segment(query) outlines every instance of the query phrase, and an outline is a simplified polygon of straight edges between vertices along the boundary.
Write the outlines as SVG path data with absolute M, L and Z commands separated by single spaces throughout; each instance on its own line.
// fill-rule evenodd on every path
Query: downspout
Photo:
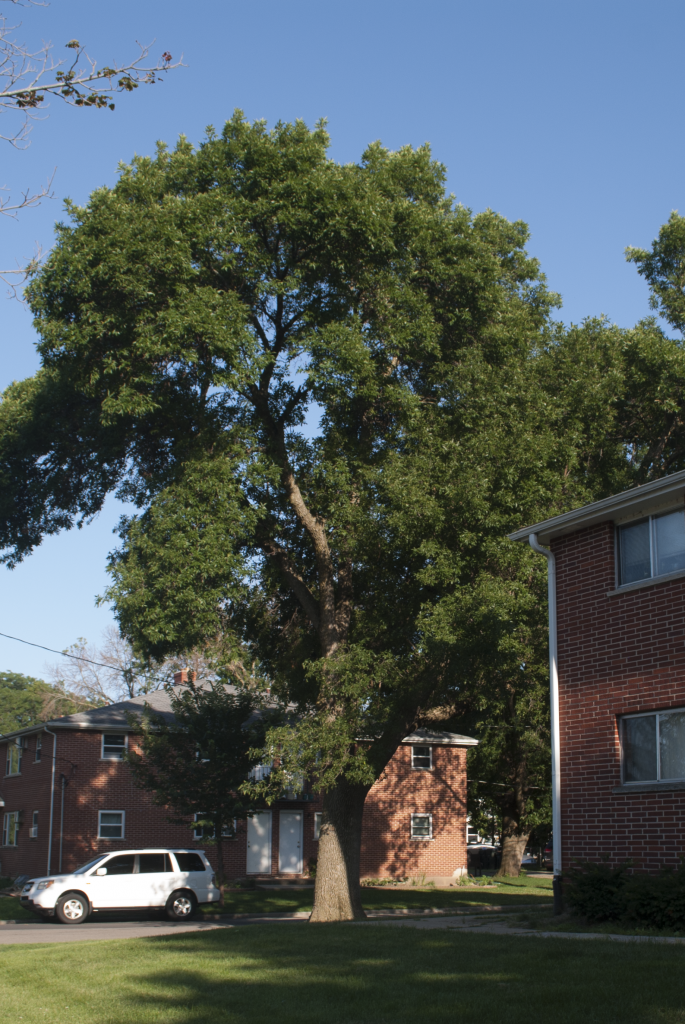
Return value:
M 50 808 L 49 831 L 48 853 L 47 862 L 47 874 L 50 876 L 52 843 L 54 800 L 54 788 L 56 764 L 56 735 L 44 726 L 44 731 L 53 737 L 52 765 L 51 778 L 51 791 Z
M 561 877 L 562 864 L 561 833 L 561 793 L 560 760 L 560 732 L 557 633 L 556 588 L 556 570 L 555 557 L 551 550 L 541 545 L 536 534 L 532 533 L 528 536 L 530 546 L 535 552 L 544 556 L 548 564 L 548 602 L 549 636 L 550 688 L 552 771 L 553 862 L 553 882 L 554 914 L 557 915 L 563 912 Z

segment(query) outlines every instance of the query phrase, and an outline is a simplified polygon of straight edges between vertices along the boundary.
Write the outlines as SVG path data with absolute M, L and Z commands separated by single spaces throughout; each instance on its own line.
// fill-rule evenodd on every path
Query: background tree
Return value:
M 14 672 L 0 672 L 0 734 L 5 734 L 41 723 L 59 715 L 70 714 L 81 709 L 77 699 L 64 690 L 50 685 L 42 680 Z
M 123 632 L 144 655 L 159 658 L 211 642 L 227 653 L 243 642 L 273 680 L 275 693 L 298 710 L 298 723 L 271 731 L 266 743 L 279 751 L 278 765 L 259 793 L 273 800 L 293 774 L 304 774 L 325 795 L 313 921 L 363 915 L 358 879 L 362 812 L 367 792 L 402 740 L 416 726 L 439 720 L 470 677 L 474 608 L 497 599 L 488 565 L 528 557 L 506 542 L 506 531 L 575 498 L 562 470 L 574 458 L 563 436 L 554 435 L 531 359 L 545 345 L 551 304 L 536 263 L 525 255 L 526 228 L 490 213 L 474 217 L 444 194 L 444 171 L 425 148 L 391 153 L 374 144 L 357 165 L 339 166 L 327 158 L 324 127 L 248 125 L 239 114 L 196 152 L 186 143 L 125 168 L 115 188 L 96 191 L 87 208 L 69 207 L 73 224 L 60 226 L 57 248 L 30 288 L 44 366 L 36 377 L 7 389 L 0 411 L 2 537 L 10 565 L 47 534 L 95 513 L 111 489 L 138 502 L 142 513 L 122 524 L 123 550 L 112 559 L 113 598 Z M 313 402 L 322 412 L 318 435 L 311 440 L 301 427 Z
M 265 720 L 256 712 L 263 711 L 258 694 L 239 691 L 225 682 L 223 678 L 214 685 L 200 687 L 191 682 L 179 692 L 177 688 L 170 691 L 173 721 L 147 708 L 142 720 L 141 754 L 133 750 L 126 754 L 136 785 L 152 793 L 154 802 L 171 810 L 169 821 L 205 830 L 205 840 L 215 844 L 217 852 L 217 881 L 223 906 L 226 877 L 223 844 L 225 838 L 234 836 L 234 821 L 245 819 L 260 803 L 241 794 L 241 787 L 256 762 L 251 750 L 263 742 Z

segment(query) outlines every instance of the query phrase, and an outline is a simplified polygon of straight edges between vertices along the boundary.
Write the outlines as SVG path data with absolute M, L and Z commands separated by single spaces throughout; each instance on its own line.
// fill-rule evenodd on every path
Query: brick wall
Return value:
M 362 876 L 391 877 L 424 874 L 429 877 L 450 875 L 466 866 L 466 749 L 454 747 L 433 747 L 433 770 L 416 770 L 411 768 L 411 745 L 401 746 L 367 798 L 363 825 Z M 61 803 L 61 776 L 65 775 L 62 853 L 62 867 L 65 872 L 96 855 L 118 849 L 155 846 L 204 847 L 211 862 L 215 863 L 214 847 L 195 840 L 189 827 L 168 823 L 164 809 L 154 805 L 149 794 L 135 787 L 128 765 L 118 760 L 101 760 L 101 734 L 96 732 L 57 730 L 57 747 L 51 872 L 58 871 Z M 44 733 L 41 763 L 34 763 L 35 736 L 26 737 L 21 776 L 1 778 L 0 791 L 5 801 L 4 811 L 22 810 L 23 818 L 17 848 L 0 848 L 0 872 L 10 876 L 47 874 L 52 738 Z M 279 827 L 281 810 L 300 810 L 303 815 L 303 864 L 305 872 L 317 853 L 318 842 L 314 838 L 314 814 L 321 808 L 318 798 L 314 802 L 286 801 L 274 804 L 272 811 L 272 874 L 278 873 Z M 224 858 L 229 877 L 246 876 L 247 825 L 240 821 L 236 839 L 224 842 Z M 98 839 L 98 811 L 126 811 L 124 840 Z M 433 814 L 433 840 L 410 840 L 410 813 Z M 39 811 L 39 833 L 36 841 L 28 836 L 33 810 Z M 0 743 L 0 775 L 4 775 L 7 743 Z
M 612 793 L 621 783 L 618 715 L 685 706 L 685 577 L 607 597 L 615 585 L 613 524 L 603 524 L 560 538 L 551 544 L 557 560 L 557 588 L 560 698 L 563 867 L 568 868 L 574 858 L 598 859 L 607 854 L 613 863 L 632 858 L 636 867 L 652 870 L 676 863 L 685 852 L 685 791 L 664 791 L 657 793 Z

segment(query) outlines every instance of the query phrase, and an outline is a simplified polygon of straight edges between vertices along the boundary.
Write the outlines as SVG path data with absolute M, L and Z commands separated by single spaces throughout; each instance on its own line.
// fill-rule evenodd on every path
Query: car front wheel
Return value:
M 197 910 L 197 901 L 193 893 L 188 891 L 177 891 L 171 894 L 166 904 L 166 910 L 167 916 L 173 921 L 188 920 L 194 916 Z
M 58 900 L 55 910 L 57 918 L 61 923 L 68 924 L 78 924 L 82 923 L 87 919 L 89 912 L 88 902 L 86 898 L 76 893 L 67 893 Z

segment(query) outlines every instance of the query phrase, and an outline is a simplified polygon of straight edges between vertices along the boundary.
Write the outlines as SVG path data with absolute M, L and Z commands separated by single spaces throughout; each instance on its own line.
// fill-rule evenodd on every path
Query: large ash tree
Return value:
M 324 126 L 249 124 L 238 114 L 196 151 L 186 142 L 123 168 L 116 187 L 95 192 L 86 208 L 68 207 L 72 223 L 60 226 L 55 250 L 28 290 L 40 337 L 41 371 L 7 390 L 0 411 L 0 537 L 11 565 L 48 534 L 93 515 L 112 490 L 138 503 L 139 514 L 122 523 L 122 547 L 111 559 L 111 593 L 122 630 L 141 653 L 157 658 L 211 643 L 229 658 L 240 644 L 272 679 L 274 693 L 296 710 L 288 726 L 270 732 L 265 750 L 276 762 L 261 794 L 271 799 L 302 774 L 325 796 L 312 920 L 363 917 L 359 885 L 360 829 L 365 796 L 405 735 L 415 727 L 448 720 L 483 643 L 484 614 L 510 616 L 511 594 L 545 566 L 505 538 L 506 531 L 558 507 L 569 454 L 549 426 L 549 409 L 530 361 L 544 343 L 552 298 L 525 248 L 526 228 L 489 212 L 475 217 L 444 194 L 444 170 L 425 147 L 391 153 L 374 143 L 357 164 L 340 166 L 328 158 Z

